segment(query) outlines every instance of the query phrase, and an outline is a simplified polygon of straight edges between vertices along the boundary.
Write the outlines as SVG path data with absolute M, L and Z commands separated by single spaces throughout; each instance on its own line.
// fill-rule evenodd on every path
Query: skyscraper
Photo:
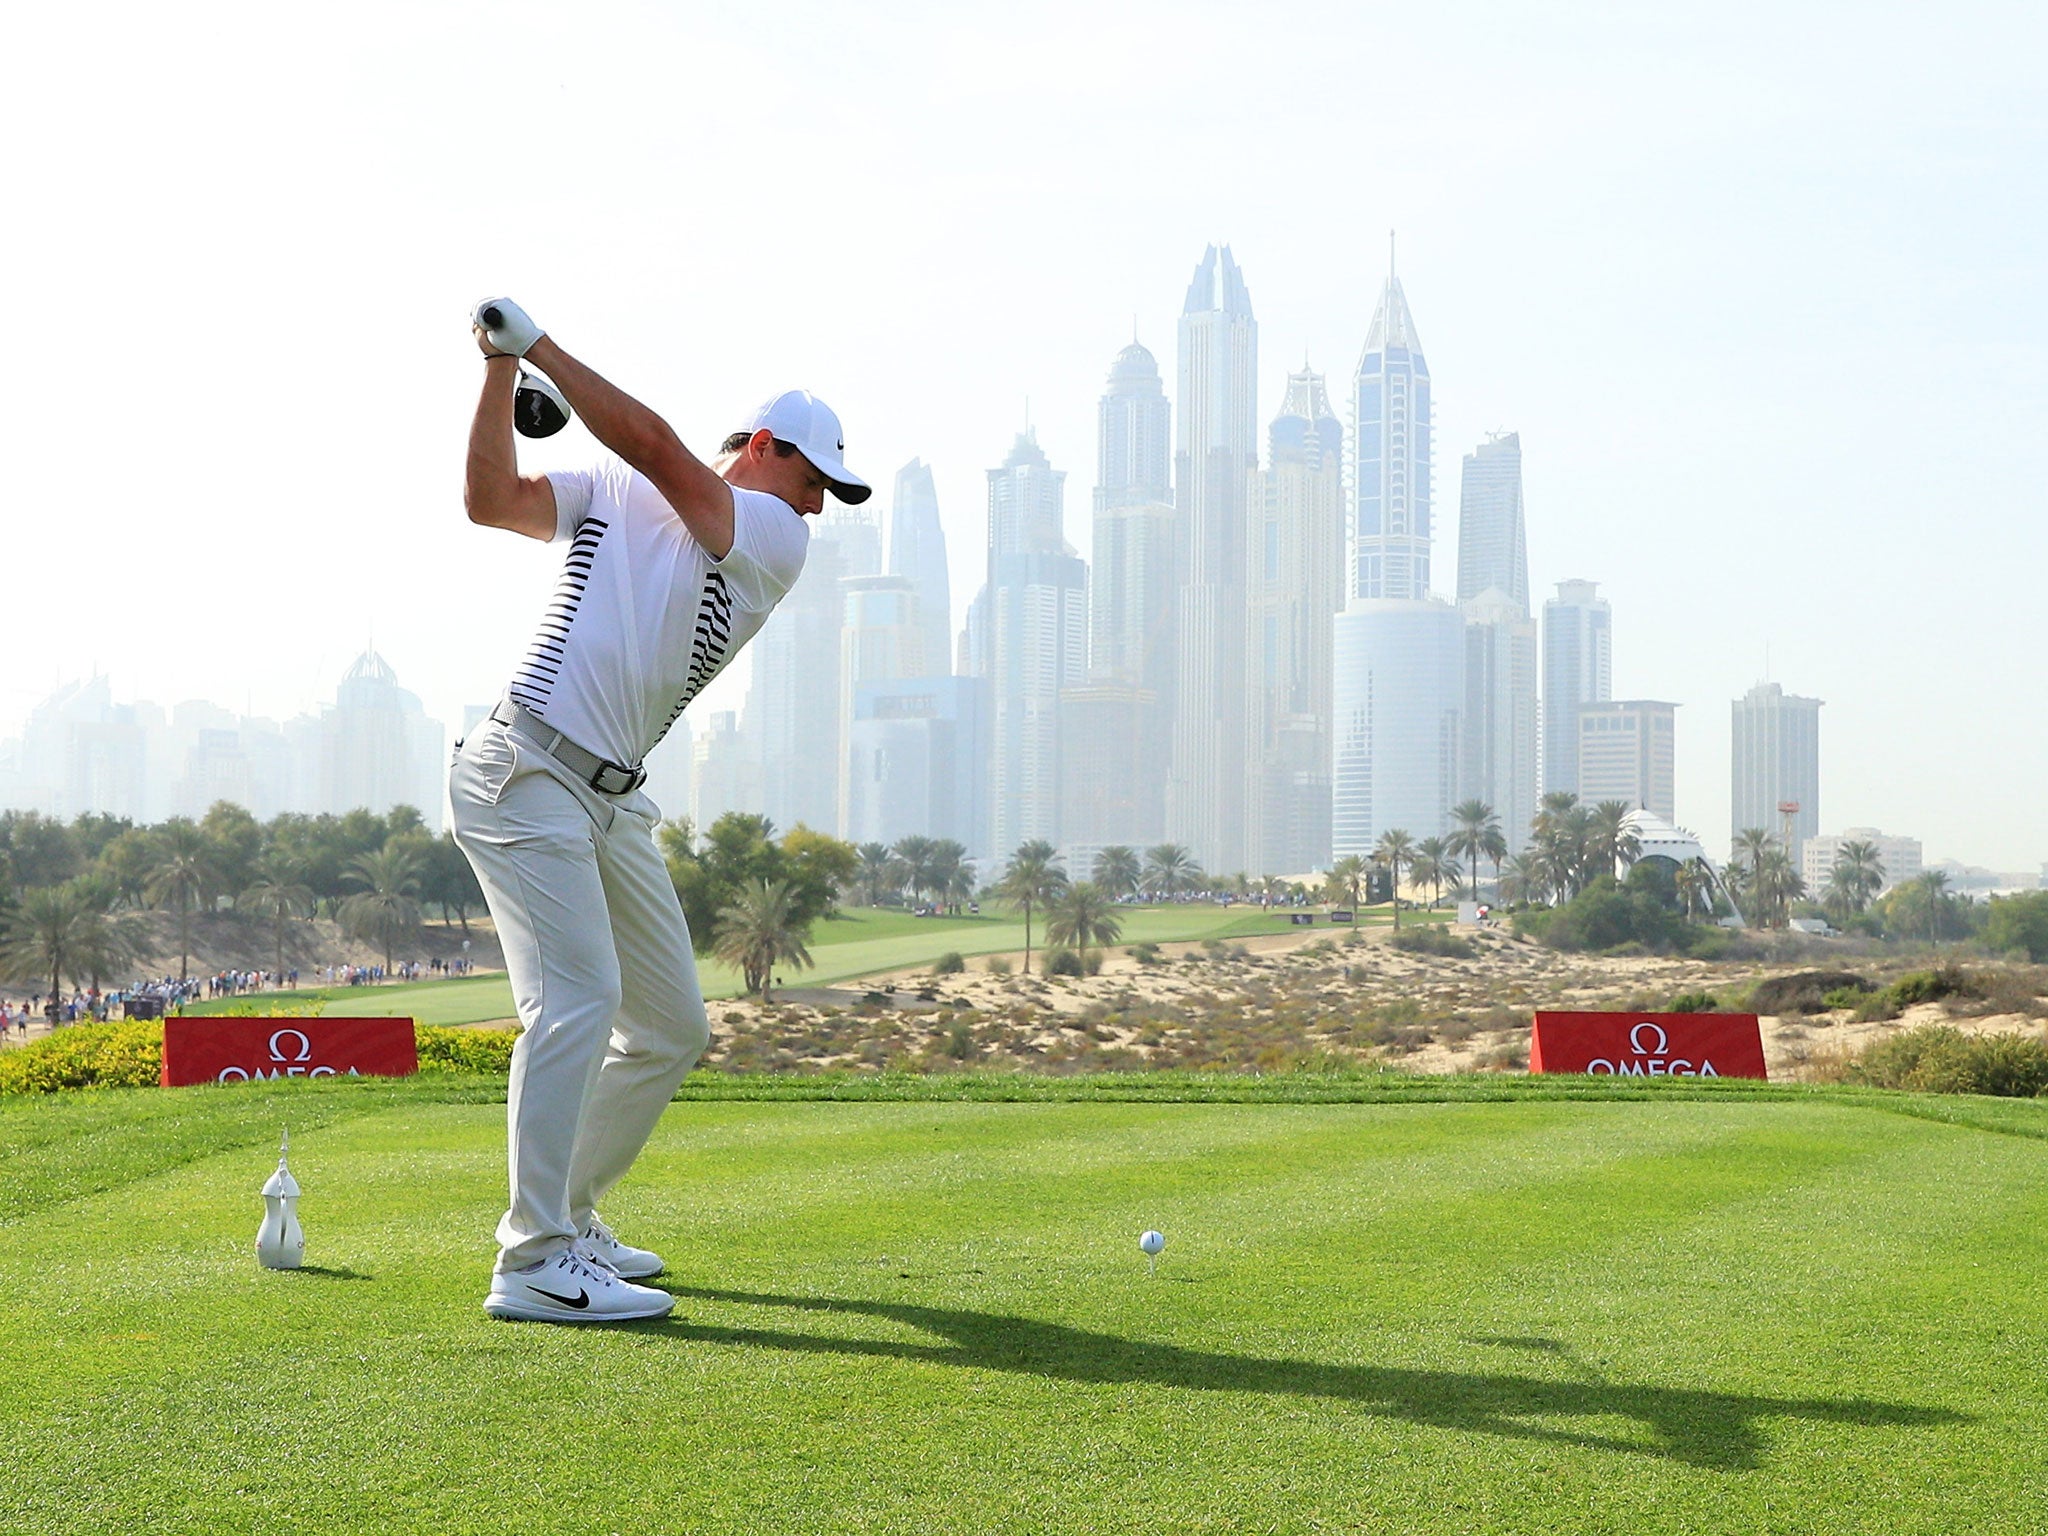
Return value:
M 950 589 L 945 541 L 932 472 L 922 460 L 915 458 L 898 471 L 886 534 L 885 571 L 890 575 L 909 579 L 918 607 L 918 621 L 923 633 L 923 666 L 927 675 L 947 676 L 952 670 L 953 655 Z
M 915 587 L 910 578 L 893 574 L 842 578 L 840 584 L 843 606 L 838 674 L 840 680 L 839 739 L 842 743 L 836 824 L 842 837 L 849 836 L 852 828 L 849 767 L 856 694 L 864 686 L 920 677 L 925 673 L 924 636 Z
M 838 507 L 811 520 L 811 537 L 803 572 L 749 647 L 752 670 L 743 716 L 727 735 L 745 735 L 748 754 L 758 763 L 758 808 L 783 832 L 799 824 L 835 835 L 839 828 L 839 785 L 843 748 L 840 735 L 840 632 L 844 617 L 840 579 L 878 574 L 881 558 L 880 527 L 864 513 Z
M 1097 782 L 1093 757 L 1076 757 L 1063 768 L 1062 826 L 1068 845 L 1156 845 L 1166 837 L 1165 804 L 1172 735 L 1176 627 L 1175 516 L 1170 487 L 1170 413 L 1152 353 L 1134 341 L 1117 355 L 1098 407 L 1098 478 L 1094 493 L 1088 682 L 1064 701 L 1063 737 L 1092 752 L 1130 750 L 1112 782 Z
M 992 737 L 988 777 L 990 834 L 994 858 L 1005 859 L 1026 840 L 1058 841 L 1060 692 L 1084 679 L 1086 663 L 1086 567 L 1064 544 L 1062 533 L 1064 472 L 1054 470 L 1032 433 L 1021 434 L 1002 467 L 988 471 L 989 570 L 986 608 Z
M 1577 709 L 1583 704 L 1611 699 L 1611 612 L 1609 604 L 1597 596 L 1597 583 L 1581 580 L 1559 582 L 1557 596 L 1544 604 L 1542 635 L 1543 657 L 1542 698 L 1542 793 L 1579 793 Z
M 1178 398 L 1175 467 L 1177 522 L 1177 630 L 1173 744 L 1166 813 L 1169 839 L 1189 847 L 1197 860 L 1214 873 L 1233 873 L 1244 865 L 1243 807 L 1245 706 L 1243 642 L 1245 591 L 1242 568 L 1249 476 L 1256 463 L 1256 328 L 1246 283 L 1228 248 L 1209 247 L 1195 272 L 1179 323 Z
M 1355 486 L 1346 557 L 1348 604 L 1335 620 L 1334 665 L 1333 853 L 1369 854 L 1382 833 L 1399 828 L 1419 840 L 1446 832 L 1462 774 L 1461 717 L 1466 702 L 1464 621 L 1456 608 L 1430 595 L 1430 383 L 1428 369 L 1402 287 L 1390 271 L 1355 376 Z
M 1526 843 L 1536 810 L 1539 779 L 1538 636 L 1529 608 L 1519 435 L 1495 434 L 1462 460 L 1457 593 L 1466 624 L 1466 691 L 1462 798 L 1476 799 L 1492 807 L 1512 851 L 1519 852 Z
M 1478 799 L 1492 808 L 1512 854 L 1525 848 L 1537 808 L 1538 758 L 1537 626 L 1527 612 L 1498 587 L 1490 587 L 1460 604 L 1465 636 L 1465 699 L 1462 732 L 1463 768 L 1460 799 Z
M 1299 874 L 1325 867 L 1329 860 L 1333 618 L 1342 605 L 1343 526 L 1342 425 L 1332 410 L 1322 376 L 1306 369 L 1290 375 L 1283 406 L 1269 429 L 1268 468 L 1250 474 L 1248 535 L 1242 560 L 1247 582 L 1245 868 L 1253 874 Z
M 1748 828 L 1763 828 L 1774 837 L 1782 837 L 1785 817 L 1780 806 L 1797 804 L 1791 816 L 1791 842 L 1786 854 L 1798 863 L 1803 843 L 1819 831 L 1819 712 L 1822 700 L 1787 694 L 1778 683 L 1759 683 L 1732 704 L 1731 837 Z
M 1431 595 L 1431 380 L 1403 288 L 1390 269 L 1354 380 L 1355 470 L 1350 552 L 1354 567 L 1349 592 L 1359 598 L 1425 599 Z
M 1464 457 L 1461 478 L 1457 597 L 1460 603 L 1498 587 L 1525 617 L 1530 614 L 1522 481 L 1522 456 L 1518 433 L 1495 434 Z
M 1458 610 L 1445 602 L 1422 599 L 1354 599 L 1334 620 L 1334 677 L 1333 854 L 1370 855 L 1382 833 L 1399 828 L 1418 840 L 1448 831 L 1450 808 L 1456 803 L 1461 761 L 1460 733 L 1464 688 L 1464 626 Z
M 1577 765 L 1580 802 L 1586 807 L 1613 800 L 1647 810 L 1669 823 L 1675 816 L 1675 704 L 1648 700 L 1605 700 L 1580 704 L 1577 713 L 1578 738 Z
M 1093 505 L 1098 512 L 1107 506 L 1140 503 L 1171 502 L 1171 413 L 1154 355 L 1134 339 L 1114 360 L 1106 389 L 1098 404 L 1098 473 Z

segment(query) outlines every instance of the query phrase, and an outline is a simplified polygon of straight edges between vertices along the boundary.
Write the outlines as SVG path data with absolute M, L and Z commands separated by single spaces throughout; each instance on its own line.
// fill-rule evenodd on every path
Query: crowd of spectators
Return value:
M 124 988 L 104 992 L 95 987 L 14 1001 L 0 996 L 0 1042 L 25 1040 L 32 1023 L 52 1027 L 119 1018 L 156 1018 L 196 1000 L 226 999 L 299 988 L 301 973 L 296 966 L 279 973 L 265 969 L 223 970 L 203 977 L 138 979 Z M 432 977 L 448 978 L 474 974 L 475 964 L 465 957 L 449 960 L 436 957 L 426 962 L 406 961 L 387 970 L 384 966 L 327 965 L 317 968 L 309 978 L 324 986 L 369 986 L 388 981 L 415 981 Z

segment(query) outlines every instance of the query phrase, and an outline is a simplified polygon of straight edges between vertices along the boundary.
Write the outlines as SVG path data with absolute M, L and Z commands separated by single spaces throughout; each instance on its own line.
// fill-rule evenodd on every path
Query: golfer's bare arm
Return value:
M 543 541 L 552 540 L 557 532 L 557 511 L 552 486 L 545 476 L 521 477 L 518 472 L 514 439 L 514 397 L 517 377 L 516 358 L 496 354 L 487 359 L 485 381 L 470 434 L 464 484 L 465 509 L 471 522 L 506 529 Z
M 659 415 L 564 352 L 549 336 L 542 336 L 529 350 L 528 359 L 549 376 L 598 441 L 651 481 L 697 542 L 713 559 L 722 559 L 731 549 L 734 536 L 733 496 L 727 483 L 689 450 Z

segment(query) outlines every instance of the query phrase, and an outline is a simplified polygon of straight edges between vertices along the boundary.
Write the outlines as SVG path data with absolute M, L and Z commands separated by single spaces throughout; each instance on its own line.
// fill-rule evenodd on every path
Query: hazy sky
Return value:
M 200 4 L 12 9 L 0 125 L 12 147 L 6 273 L 7 629 L 0 734 L 60 680 L 106 670 L 119 698 L 200 698 L 283 717 L 318 704 L 368 638 L 444 719 L 497 695 L 536 618 L 558 554 L 463 521 L 458 473 L 479 376 L 465 311 L 485 291 L 513 293 L 571 349 L 656 405 L 704 451 L 775 389 L 810 386 L 842 412 L 849 463 L 883 488 L 913 454 L 935 465 L 960 610 L 980 580 L 986 468 L 1000 461 L 1027 410 L 1067 486 L 1068 536 L 1086 553 L 1096 395 L 1133 322 L 1172 384 L 1175 316 L 1205 242 L 1232 244 L 1260 321 L 1262 421 L 1304 357 L 1329 374 L 1342 412 L 1396 227 L 1400 269 L 1436 385 L 1439 587 L 1453 587 L 1459 458 L 1491 428 L 1522 432 L 1533 587 L 1595 578 L 1614 605 L 1616 695 L 1678 700 L 1678 813 L 1717 850 L 1727 841 L 1729 701 L 1764 676 L 1825 700 L 1821 821 L 1921 836 L 1929 854 L 2015 869 L 2048 859 L 2048 717 L 2039 683 L 2048 504 L 2048 116 L 2038 70 L 2048 36 L 2039 6 L 1289 4 L 826 5 Z M 595 449 L 579 428 L 527 453 L 532 469 L 586 461 Z M 692 711 L 737 706 L 744 662 Z

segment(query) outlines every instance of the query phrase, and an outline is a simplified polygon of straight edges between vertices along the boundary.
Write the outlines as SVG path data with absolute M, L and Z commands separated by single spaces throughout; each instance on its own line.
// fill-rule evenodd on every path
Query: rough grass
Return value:
M 1119 1103 L 1103 1081 L 1028 1080 L 1065 1102 L 695 1102 L 677 1106 L 608 1212 L 632 1238 L 664 1247 L 679 1307 L 665 1323 L 587 1332 L 492 1324 L 479 1313 L 503 1177 L 502 1106 L 472 1101 L 494 1085 L 449 1078 L 106 1094 L 1 1104 L 0 1278 L 20 1301 L 0 1316 L 0 1410 L 10 1427 L 0 1529 L 64 1531 L 583 1532 L 728 1531 L 2015 1532 L 2039 1530 L 2048 1392 L 2035 1365 L 2048 1237 L 2048 1106 L 1991 1104 L 2016 1136 L 1870 1111 L 1876 1101 L 1969 1112 L 1982 1102 L 1787 1090 L 1503 1095 L 1500 1080 L 1438 1080 L 1432 1098 L 1374 1104 Z M 253 1264 L 256 1193 L 289 1118 L 312 1267 L 276 1275 Z M 863 1095 L 1015 1084 L 980 1076 L 849 1083 Z M 1154 1277 L 1134 1245 L 1145 1226 L 1169 1235 Z

